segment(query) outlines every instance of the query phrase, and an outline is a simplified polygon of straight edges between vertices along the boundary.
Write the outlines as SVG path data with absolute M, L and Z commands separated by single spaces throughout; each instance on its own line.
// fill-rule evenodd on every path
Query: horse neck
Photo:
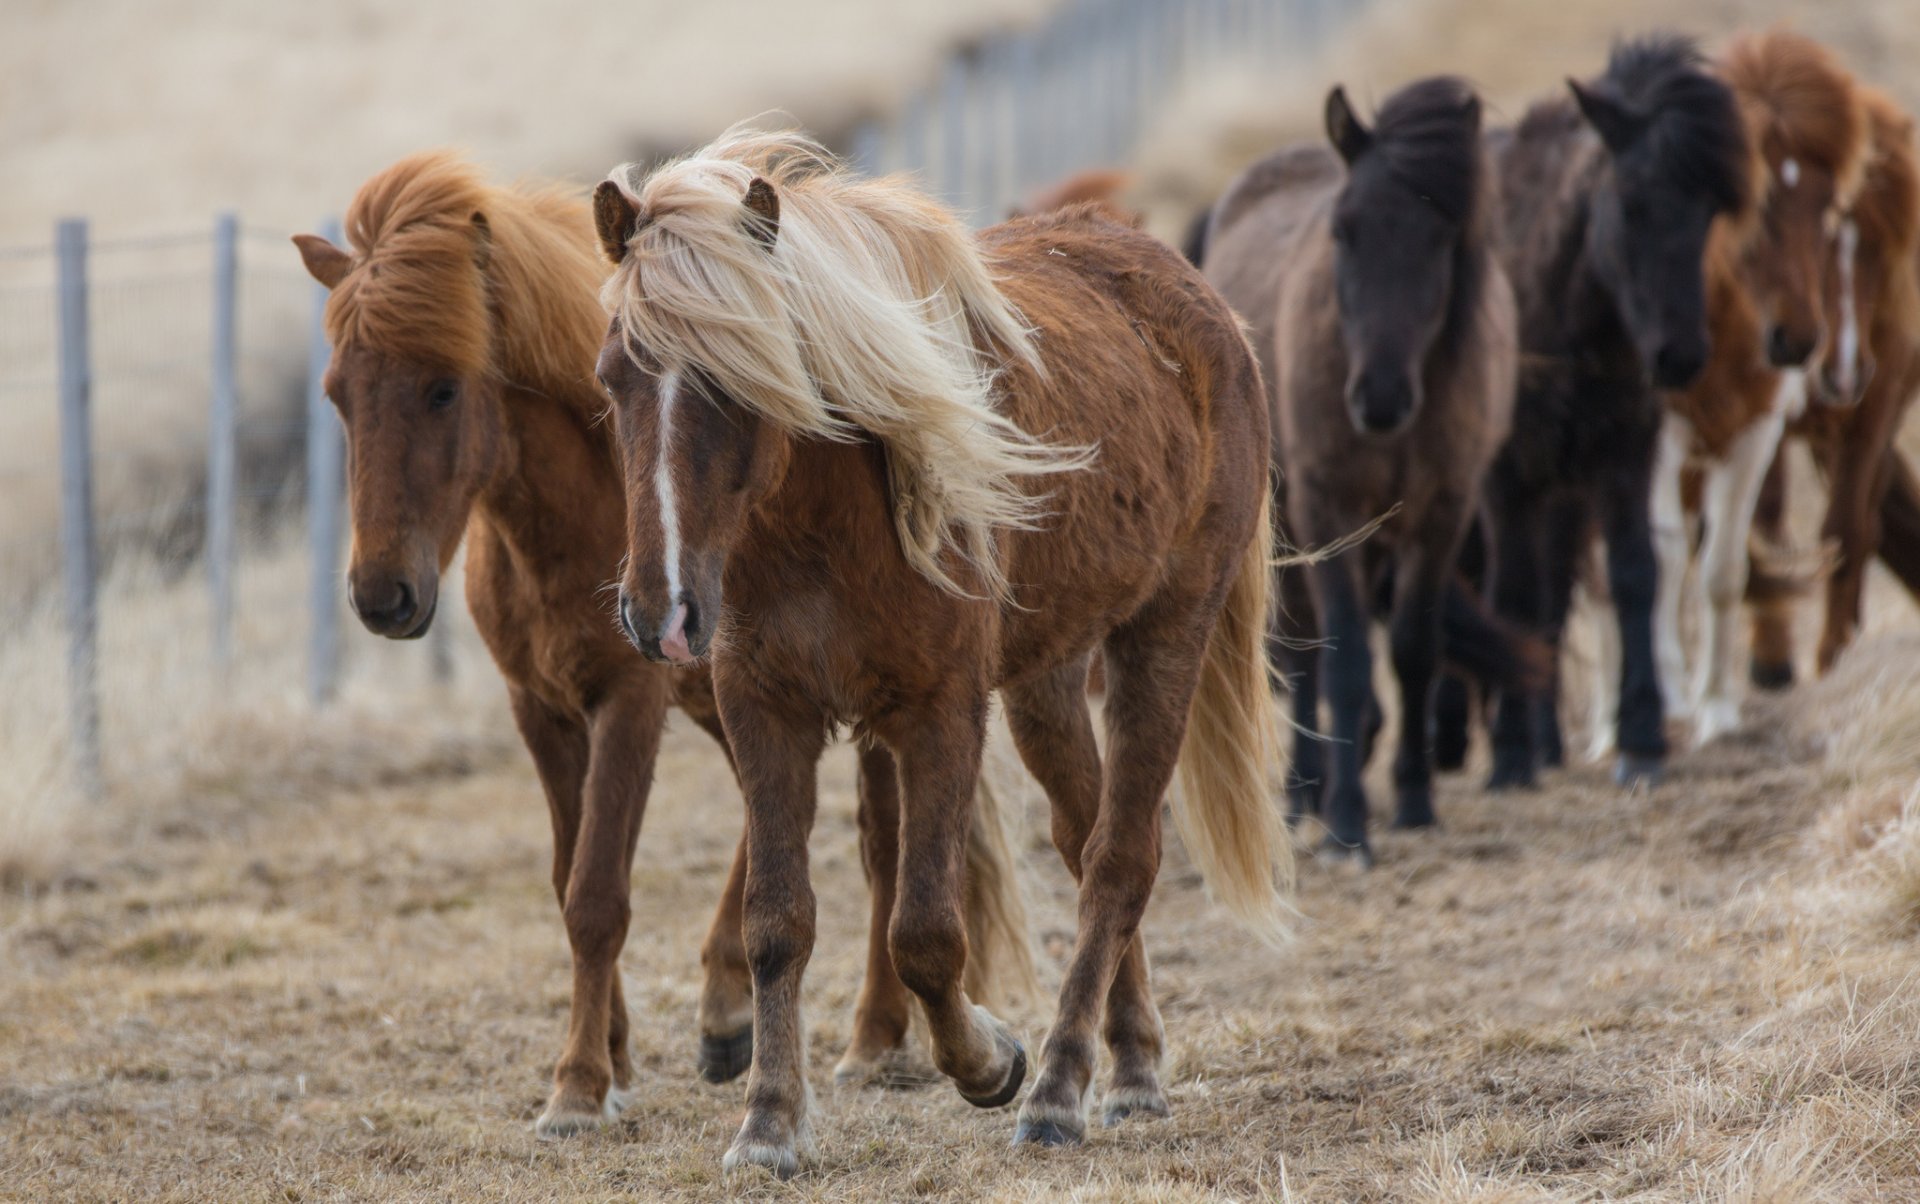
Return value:
M 780 480 L 749 516 L 746 534 L 730 555 L 726 579 L 739 604 L 751 609 L 756 595 L 769 590 L 778 598 L 821 573 L 839 586 L 884 575 L 889 565 L 906 566 L 896 547 L 884 453 L 873 440 L 847 443 L 789 436 L 788 460 Z
M 1541 243 L 1551 248 L 1550 254 L 1513 279 L 1520 306 L 1523 350 L 1531 353 L 1569 357 L 1591 365 L 1610 365 L 1624 357 L 1631 362 L 1636 354 L 1619 313 L 1617 301 L 1599 277 L 1586 251 L 1591 211 L 1586 199 L 1610 184 L 1611 171 L 1604 152 L 1596 144 L 1583 154 L 1570 155 L 1560 190 L 1546 201 L 1551 232 Z

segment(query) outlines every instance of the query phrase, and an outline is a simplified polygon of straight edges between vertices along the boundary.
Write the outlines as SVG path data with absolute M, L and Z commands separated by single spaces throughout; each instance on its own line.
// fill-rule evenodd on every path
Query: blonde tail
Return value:
M 1207 645 L 1178 768 L 1181 788 L 1174 799 L 1173 816 L 1185 846 L 1215 899 L 1258 935 L 1277 942 L 1290 930 L 1293 856 L 1272 791 L 1279 767 L 1277 711 L 1268 686 L 1266 652 L 1272 572 L 1271 494 L 1264 489 L 1256 530 Z
M 1039 998 L 1040 992 L 1029 935 L 1029 927 L 1009 825 L 1011 820 L 983 765 L 977 782 L 974 813 L 965 850 L 965 919 L 969 948 L 962 985 L 971 999 L 996 1008 Z

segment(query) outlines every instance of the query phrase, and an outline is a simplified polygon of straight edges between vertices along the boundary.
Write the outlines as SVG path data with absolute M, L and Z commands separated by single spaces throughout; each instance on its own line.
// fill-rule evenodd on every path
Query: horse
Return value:
M 1491 240 L 1495 211 L 1476 95 L 1460 80 L 1442 76 L 1414 83 L 1390 96 L 1369 129 L 1337 86 L 1326 97 L 1327 145 L 1286 148 L 1245 170 L 1216 205 L 1204 255 L 1207 275 L 1255 332 L 1273 409 L 1275 509 L 1290 517 L 1289 538 L 1298 545 L 1339 548 L 1303 569 L 1282 567 L 1274 646 L 1293 698 L 1296 739 L 1291 809 L 1295 817 L 1320 810 L 1319 679 L 1324 676 L 1332 708 L 1332 772 L 1326 796 L 1328 851 L 1370 863 L 1362 773 L 1372 672 L 1367 638 L 1374 580 L 1391 573 L 1390 643 L 1401 695 L 1395 826 L 1416 827 L 1434 823 L 1427 719 L 1442 638 L 1443 598 L 1487 468 L 1510 429 L 1516 354 L 1514 301 Z M 1341 540 L 1390 514 L 1370 539 L 1341 549 Z
M 1710 358 L 1690 388 L 1662 393 L 1665 410 L 1653 473 L 1651 504 L 1659 569 L 1655 611 L 1657 662 L 1666 716 L 1692 720 L 1696 748 L 1738 727 L 1741 715 L 1733 661 L 1749 567 L 1749 537 L 1759 493 L 1789 417 L 1805 408 L 1805 365 L 1827 338 L 1824 298 L 1829 240 L 1835 214 L 1851 207 L 1862 183 L 1867 153 L 1867 121 L 1851 77 L 1823 47 L 1803 35 L 1777 29 L 1733 40 L 1719 60 L 1719 71 L 1741 105 L 1753 158 L 1753 209 L 1716 222 L 1706 260 Z M 1698 506 L 1706 522 L 1700 567 L 1699 653 L 1690 685 L 1681 629 L 1693 540 L 1682 478 L 1697 471 Z M 1596 672 L 1594 759 L 1611 752 L 1612 674 Z M 1601 639 L 1601 665 L 1610 664 L 1608 640 Z
M 1122 168 L 1091 168 L 1073 174 L 1035 191 L 1008 213 L 1011 218 L 1034 216 L 1087 203 L 1101 203 L 1112 209 L 1115 214 L 1138 225 L 1140 215 L 1121 201 L 1135 183 L 1133 175 Z
M 1893 444 L 1903 416 L 1920 382 L 1920 179 L 1911 118 L 1885 92 L 1861 87 L 1872 150 L 1856 200 L 1835 222 L 1828 300 L 1837 328 L 1811 376 L 1811 403 L 1789 432 L 1806 440 L 1831 492 L 1821 532 L 1839 553 L 1827 582 L 1823 628 L 1817 651 L 1817 670 L 1826 673 L 1851 641 L 1861 620 L 1866 567 L 1880 554 L 1920 599 L 1920 491 Z M 1783 688 L 1793 683 L 1793 592 L 1764 581 L 1754 598 L 1751 677 L 1762 688 Z M 1776 456 L 1756 522 L 1765 544 L 1786 546 L 1786 461 Z
M 1662 408 L 1657 390 L 1685 389 L 1700 375 L 1710 355 L 1703 257 L 1715 219 L 1748 209 L 1752 160 L 1738 102 L 1687 38 L 1652 36 L 1615 44 L 1604 72 L 1585 84 L 1569 80 L 1572 97 L 1536 103 L 1516 126 L 1489 134 L 1502 192 L 1502 260 L 1514 287 L 1520 316 L 1521 363 L 1511 436 L 1488 472 L 1485 492 L 1491 594 L 1499 614 L 1559 642 L 1580 562 L 1596 525 L 1604 542 L 1621 652 L 1615 779 L 1624 785 L 1658 781 L 1667 749 L 1652 630 L 1657 572 L 1647 505 Z M 1494 708 L 1492 789 L 1532 785 L 1542 759 L 1552 761 L 1560 743 L 1555 698 L 1506 690 Z
M 755 981 L 756 1035 L 746 1117 L 722 1164 L 792 1174 L 811 1147 L 798 990 L 814 941 L 814 897 L 805 860 L 817 758 L 829 727 L 843 722 L 894 751 L 900 779 L 900 884 L 888 933 L 895 970 L 923 1005 L 936 1067 L 977 1107 L 1011 1103 L 1027 1072 L 1023 1044 L 961 985 L 968 947 L 958 916 L 959 852 L 992 689 L 998 688 L 1020 755 L 1049 795 L 1054 843 L 1079 885 L 1079 930 L 1036 1082 L 1019 1111 L 1016 1144 L 1083 1141 L 1099 1022 L 1113 1062 L 1103 1119 L 1168 1113 L 1157 1071 L 1165 1042 L 1138 926 L 1160 864 L 1160 800 L 1179 767 L 1173 815 L 1216 899 L 1264 937 L 1284 928 L 1288 845 L 1267 793 L 1276 733 L 1262 665 L 1269 588 L 1268 429 L 1257 362 L 1231 310 L 1173 250 L 1091 206 L 1007 222 L 972 236 L 953 214 L 900 179 L 861 179 L 801 135 L 736 127 L 705 148 L 645 175 L 618 167 L 595 193 L 598 232 L 615 269 L 603 295 L 611 314 L 597 369 L 610 397 L 627 487 L 629 550 L 618 605 L 630 639 L 652 660 L 707 663 L 748 802 L 745 933 Z M 1093 650 L 1105 656 L 1107 748 L 1102 765 L 1084 690 Z
M 312 234 L 294 239 L 310 274 L 331 290 L 324 318 L 335 353 L 324 384 L 347 430 L 353 546 L 347 585 L 354 610 L 372 632 L 401 640 L 424 636 L 437 611 L 439 580 L 464 541 L 468 606 L 507 685 L 513 715 L 540 777 L 554 826 L 553 885 L 575 960 L 571 1016 L 550 1099 L 534 1126 L 542 1137 L 572 1134 L 612 1119 L 636 1084 L 617 958 L 630 922 L 629 872 L 666 709 L 672 700 L 727 749 L 706 673 L 658 668 L 635 653 L 615 624 L 606 592 L 624 550 L 625 492 L 591 367 L 604 321 L 596 297 L 603 275 L 587 206 L 559 186 L 496 187 L 459 157 L 429 152 L 407 157 L 365 182 L 348 211 L 352 253 Z M 744 1073 L 751 1052 L 752 991 L 741 927 L 744 844 L 701 954 L 706 976 L 699 1008 L 699 1073 L 715 1083 Z M 968 844 L 968 925 L 983 971 L 1017 972 L 1027 961 L 1017 888 L 989 811 Z M 857 1081 L 883 1069 L 904 1045 L 910 1006 L 877 928 L 843 1076 Z M 891 755 L 871 747 L 860 756 L 860 828 L 877 907 L 891 903 L 895 807 Z

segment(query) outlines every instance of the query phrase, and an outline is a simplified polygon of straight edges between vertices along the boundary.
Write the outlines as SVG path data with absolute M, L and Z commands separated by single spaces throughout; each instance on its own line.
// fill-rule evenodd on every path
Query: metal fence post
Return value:
M 97 656 L 96 570 L 91 445 L 91 372 L 87 252 L 88 234 L 85 219 L 66 219 L 57 224 L 59 386 L 62 489 L 61 532 L 69 641 L 69 721 L 74 782 L 85 797 L 98 798 L 102 791 L 101 758 L 96 674 Z
M 213 305 L 211 332 L 211 387 L 207 486 L 206 550 L 212 605 L 212 655 L 215 666 L 223 670 L 231 663 L 235 581 L 237 470 L 237 340 L 238 218 L 230 211 L 218 215 L 214 224 Z
M 328 289 L 316 283 L 313 288 L 306 413 L 306 459 L 308 526 L 311 561 L 310 603 L 312 624 L 309 651 L 308 691 L 315 705 L 324 705 L 334 697 L 338 684 L 339 644 L 337 592 L 340 578 L 341 503 L 344 448 L 342 430 L 326 396 L 323 383 L 330 356 L 323 318 Z M 339 221 L 330 218 L 321 224 L 321 234 L 337 244 L 343 239 Z

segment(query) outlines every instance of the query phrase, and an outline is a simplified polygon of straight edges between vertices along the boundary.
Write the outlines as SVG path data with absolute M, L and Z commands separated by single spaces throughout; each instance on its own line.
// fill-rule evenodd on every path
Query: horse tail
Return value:
M 1456 575 L 1448 582 L 1441 601 L 1442 656 L 1454 669 L 1486 686 L 1538 695 L 1551 687 L 1556 667 L 1552 647 L 1547 641 L 1523 631 L 1492 612 L 1462 577 Z
M 1180 249 L 1185 258 L 1196 268 L 1202 265 L 1207 247 L 1212 211 L 1212 205 L 1199 211 L 1190 221 L 1181 240 Z
M 994 1008 L 1041 997 L 1029 934 L 1029 926 L 1013 846 L 1012 819 L 983 769 L 977 780 L 974 811 L 965 849 L 965 921 L 969 950 L 962 984 L 970 998 Z
M 1272 575 L 1271 493 L 1263 480 L 1256 528 L 1207 643 L 1178 767 L 1181 788 L 1174 797 L 1173 818 L 1186 847 L 1214 898 L 1256 934 L 1277 941 L 1289 931 L 1293 854 L 1271 791 L 1279 768 L 1278 716 L 1268 683 L 1266 654 Z

